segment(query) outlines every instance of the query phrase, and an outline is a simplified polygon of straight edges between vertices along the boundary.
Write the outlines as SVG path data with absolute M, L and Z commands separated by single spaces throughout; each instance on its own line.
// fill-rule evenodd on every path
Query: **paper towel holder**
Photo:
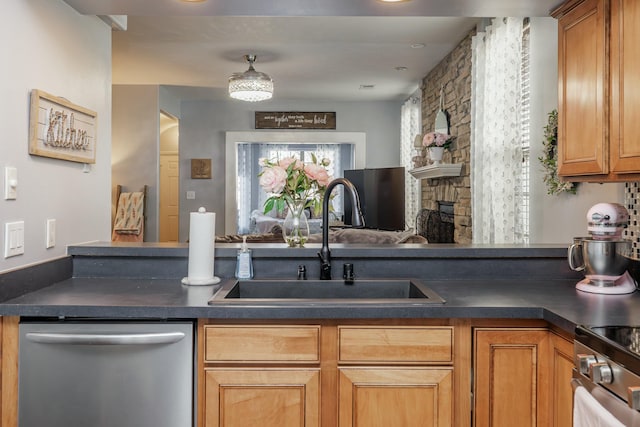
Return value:
M 213 275 L 214 250 L 215 224 L 215 213 L 207 212 L 204 207 L 200 207 L 197 212 L 192 212 L 190 217 L 189 256 L 189 267 L 188 276 L 183 278 L 181 282 L 186 285 L 213 285 L 219 283 L 221 279 Z M 195 246 L 199 246 L 204 245 L 203 257 L 196 257 L 193 251 Z M 201 230 L 197 230 L 194 221 L 201 227 L 205 228 L 206 232 L 202 234 Z

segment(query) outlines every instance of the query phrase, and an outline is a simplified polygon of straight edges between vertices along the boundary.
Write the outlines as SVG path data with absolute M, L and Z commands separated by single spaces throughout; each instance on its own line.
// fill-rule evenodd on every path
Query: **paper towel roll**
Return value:
M 215 213 L 206 211 L 202 206 L 197 212 L 190 212 L 189 246 L 188 269 L 188 277 L 182 278 L 182 283 L 189 285 L 209 285 L 217 283 L 221 280 L 214 276 L 215 227 Z

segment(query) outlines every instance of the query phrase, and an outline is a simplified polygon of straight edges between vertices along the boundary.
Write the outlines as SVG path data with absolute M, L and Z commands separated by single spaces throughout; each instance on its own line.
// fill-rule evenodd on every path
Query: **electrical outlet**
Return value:
M 54 219 L 47 219 L 46 224 L 46 248 L 48 249 L 54 247 L 56 243 L 56 220 Z
M 4 257 L 7 258 L 19 255 L 24 254 L 24 221 L 16 221 L 18 222 L 5 223 L 5 234 L 4 232 L 5 240 Z

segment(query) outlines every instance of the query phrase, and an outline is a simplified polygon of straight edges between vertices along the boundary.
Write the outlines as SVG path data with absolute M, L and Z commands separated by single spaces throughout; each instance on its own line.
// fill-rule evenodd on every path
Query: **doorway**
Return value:
M 159 242 L 178 242 L 179 229 L 179 121 L 175 116 L 160 110 L 160 157 L 159 162 L 160 166 L 159 175 Z

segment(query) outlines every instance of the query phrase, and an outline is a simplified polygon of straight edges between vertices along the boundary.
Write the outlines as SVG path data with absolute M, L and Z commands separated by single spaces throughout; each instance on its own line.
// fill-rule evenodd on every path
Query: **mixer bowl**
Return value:
M 569 259 L 571 268 L 577 271 L 583 271 L 586 277 L 592 284 L 600 286 L 612 286 L 616 280 L 622 276 L 628 268 L 632 245 L 630 241 L 622 240 L 611 241 L 607 240 L 582 239 L 579 243 L 572 245 L 569 252 Z M 580 258 L 581 256 L 583 264 L 579 266 L 575 266 L 572 261 Z M 580 255 L 575 255 L 575 250 L 580 251 Z

